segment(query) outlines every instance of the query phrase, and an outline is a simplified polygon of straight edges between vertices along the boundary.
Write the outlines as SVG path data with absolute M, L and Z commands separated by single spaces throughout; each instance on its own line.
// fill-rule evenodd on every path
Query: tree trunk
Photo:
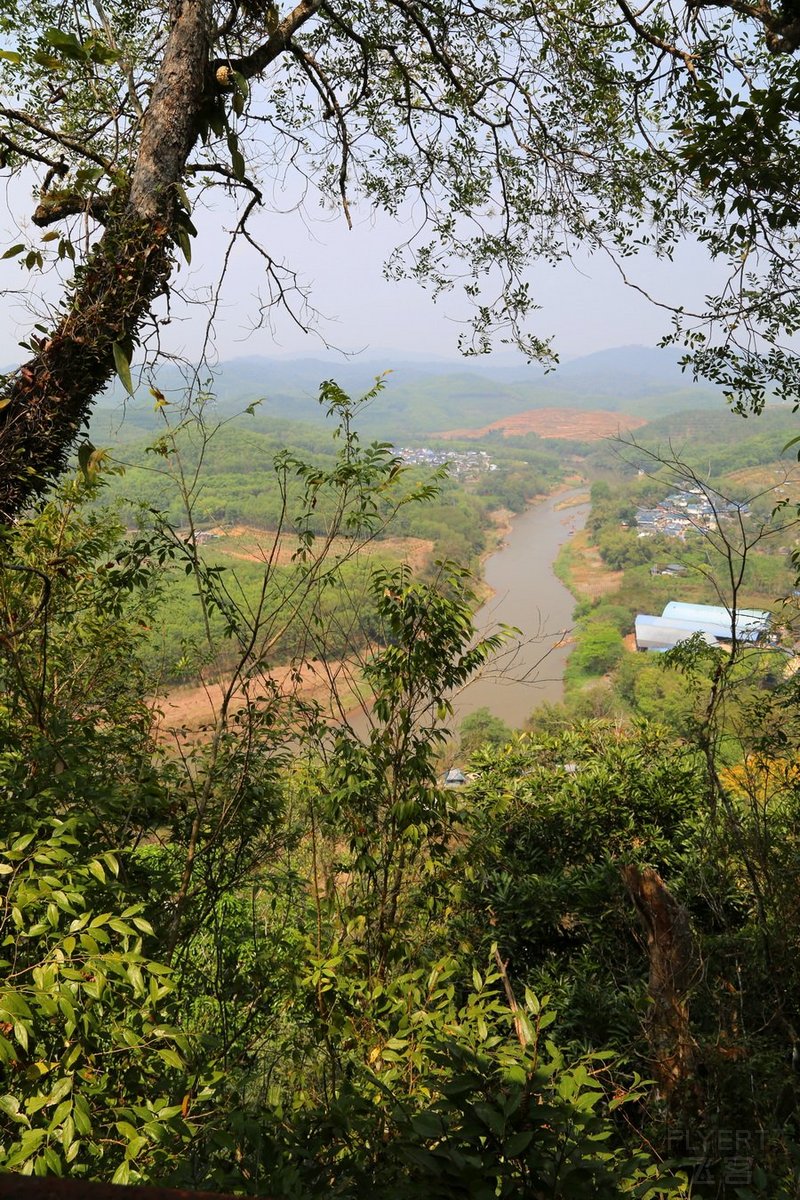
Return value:
M 693 1078 L 694 1058 L 694 1042 L 691 1036 L 687 993 L 698 972 L 698 964 L 687 912 L 673 897 L 656 871 L 651 868 L 640 869 L 630 864 L 622 872 L 624 882 L 635 905 L 646 934 L 649 963 L 649 991 L 653 1003 L 646 1023 L 651 1050 L 652 1068 L 662 1094 L 667 1097 Z
M 188 156 L 196 140 L 209 75 L 208 0 L 173 0 L 170 9 L 171 27 L 142 128 L 140 145 L 128 188 L 119 190 L 110 207 L 106 230 L 73 281 L 64 315 L 50 335 L 40 338 L 34 357 L 12 374 L 0 392 L 0 520 L 7 522 L 65 466 L 70 448 L 89 415 L 92 401 L 114 375 L 114 344 L 131 343 L 154 298 L 163 291 L 171 273 L 176 210 L 175 185 L 181 181 Z

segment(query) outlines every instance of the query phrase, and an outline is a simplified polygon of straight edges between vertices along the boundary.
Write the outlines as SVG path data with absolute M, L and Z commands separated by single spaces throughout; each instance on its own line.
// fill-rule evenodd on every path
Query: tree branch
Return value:
M 73 215 L 86 214 L 103 224 L 106 220 L 109 206 L 107 197 L 103 196 L 86 197 L 76 193 L 53 192 L 45 194 L 31 217 L 32 222 L 39 227 L 45 227 Z
M 48 139 L 75 153 L 94 162 L 103 168 L 105 172 L 110 174 L 113 169 L 113 163 L 102 155 L 88 147 L 85 140 L 79 139 L 52 129 L 35 119 L 26 112 L 0 107 L 0 116 L 31 129 Z
M 236 59 L 229 58 L 216 60 L 212 65 L 218 84 L 223 87 L 229 87 L 229 80 L 224 71 L 234 71 L 248 79 L 260 73 L 283 52 L 288 49 L 292 37 L 317 11 L 320 5 L 320 0 L 301 0 L 294 9 L 283 18 L 267 41 L 250 54 Z
M 623 14 L 625 20 L 642 40 L 677 60 L 682 61 L 686 68 L 692 76 L 697 75 L 692 55 L 667 42 L 646 28 L 639 20 L 625 0 L 616 0 L 618 6 Z

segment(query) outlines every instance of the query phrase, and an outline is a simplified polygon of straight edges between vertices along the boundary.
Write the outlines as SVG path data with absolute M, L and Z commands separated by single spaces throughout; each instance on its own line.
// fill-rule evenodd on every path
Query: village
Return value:
M 398 457 L 408 464 L 435 468 L 447 465 L 451 475 L 463 479 L 497 470 L 497 466 L 485 451 L 450 451 L 436 450 L 425 447 L 417 448 L 395 447 Z
M 705 534 L 717 528 L 719 517 L 732 517 L 737 514 L 746 515 L 749 511 L 746 505 L 740 505 L 720 498 L 712 502 L 707 491 L 696 485 L 688 485 L 672 493 L 652 508 L 639 507 L 634 517 L 638 537 L 648 537 L 658 533 L 682 539 L 690 532 Z

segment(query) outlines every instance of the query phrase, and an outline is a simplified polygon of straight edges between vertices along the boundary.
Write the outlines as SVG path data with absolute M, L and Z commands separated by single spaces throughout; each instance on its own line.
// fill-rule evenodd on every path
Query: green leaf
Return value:
M 119 378 L 128 393 L 132 396 L 134 395 L 130 366 L 130 361 L 122 347 L 116 341 L 112 345 L 113 357 L 116 371 Z
M 96 449 L 91 442 L 86 441 L 78 448 L 78 462 L 79 468 L 86 482 L 90 482 L 92 477 L 91 467 L 92 459 Z
M 62 1172 L 62 1166 L 60 1156 L 53 1146 L 46 1146 L 43 1151 L 44 1159 L 47 1167 L 52 1174 L 56 1176 L 60 1176 Z
M 69 1152 L 71 1146 L 74 1140 L 75 1130 L 74 1121 L 71 1115 L 68 1115 L 62 1126 L 61 1141 L 62 1147 L 67 1153 L 67 1161 L 70 1161 Z
M 44 39 L 64 57 L 77 61 L 85 61 L 88 56 L 83 46 L 74 34 L 63 31 L 55 27 L 51 27 L 44 31 Z
M 18 1016 L 29 1018 L 31 1017 L 31 1010 L 23 997 L 16 992 L 12 991 L 8 991 L 0 995 L 0 1015 L 13 1017 Z
M 231 76 L 236 93 L 245 101 L 249 98 L 250 91 L 248 82 L 244 75 L 232 69 Z
M 245 162 L 238 146 L 238 140 L 236 136 L 233 132 L 229 132 L 227 138 L 228 147 L 231 158 L 231 164 L 234 176 L 237 180 L 244 181 L 246 173 Z
M 72 1101 L 68 1099 L 61 1102 L 56 1108 L 51 1119 L 48 1132 L 52 1132 L 63 1124 L 66 1118 L 70 1115 L 72 1107 Z
M 89 863 L 88 868 L 91 874 L 103 884 L 106 882 L 106 875 L 102 864 L 98 860 L 94 860 Z
M 92 1122 L 89 1108 L 85 1097 L 78 1093 L 75 1097 L 73 1113 L 74 1120 L 77 1131 L 84 1136 L 92 1133 Z
M 162 1060 L 170 1066 L 182 1071 L 185 1071 L 185 1063 L 178 1053 L 172 1049 L 160 1049 L 158 1053 Z
M 19 1146 L 3 1161 L 3 1170 L 11 1170 L 27 1162 L 38 1150 L 46 1135 L 46 1129 L 42 1128 L 27 1129 L 22 1133 Z
M 56 71 L 63 70 L 63 64 L 61 59 L 41 51 L 36 51 L 32 56 L 33 61 L 51 71 Z
M 514 1157 L 520 1154 L 526 1150 L 533 1139 L 534 1133 L 532 1130 L 524 1130 L 511 1135 L 505 1142 L 503 1148 L 505 1154 L 510 1157 Z
M 504 1137 L 505 1131 L 505 1119 L 502 1113 L 488 1103 L 482 1102 L 478 1102 L 472 1106 L 474 1114 L 499 1138 Z
M 130 1161 L 136 1159 L 141 1152 L 148 1147 L 149 1143 L 147 1138 L 140 1135 L 131 1139 L 126 1150 L 126 1159 Z
M 225 112 L 220 98 L 217 98 L 216 103 L 207 110 L 207 118 L 209 126 L 215 135 L 219 137 L 223 135 L 225 127 Z
M 0 1112 L 4 1113 L 12 1120 L 16 1123 L 26 1125 L 30 1124 L 28 1117 L 19 1111 L 20 1107 L 19 1102 L 16 1098 L 7 1094 L 5 1095 L 0 1095 Z
M 25 245 L 20 243 L 14 245 L 4 252 L 2 256 L 3 259 L 8 259 L 17 256 L 25 250 Z
M 123 1161 L 116 1170 L 112 1178 L 112 1184 L 125 1185 L 130 1182 L 131 1175 L 130 1166 L 128 1161 Z
M 187 264 L 191 264 L 191 244 L 189 236 L 185 228 L 177 224 L 175 231 L 175 239 L 184 256 Z
M 55 1086 L 47 1100 L 45 1107 L 56 1104 L 64 1098 L 72 1090 L 73 1082 L 72 1076 L 67 1076 L 59 1081 Z
M 420 1137 L 427 1139 L 441 1137 L 443 1132 L 443 1126 L 441 1118 L 438 1115 L 431 1112 L 424 1112 L 416 1114 L 412 1119 L 411 1123 L 414 1130 Z

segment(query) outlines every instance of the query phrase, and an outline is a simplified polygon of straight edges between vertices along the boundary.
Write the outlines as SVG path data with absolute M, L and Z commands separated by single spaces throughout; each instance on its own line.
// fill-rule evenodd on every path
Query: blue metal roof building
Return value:
M 698 632 L 708 645 L 719 645 L 720 636 L 724 636 L 718 624 L 665 618 L 653 615 L 640 614 L 635 617 L 635 637 L 637 650 L 662 652 L 672 649 Z M 728 626 L 727 638 L 730 638 L 730 626 Z
M 696 623 L 699 630 L 706 629 L 719 639 L 732 640 L 733 634 L 733 618 L 731 612 L 722 605 L 708 605 L 671 601 L 665 606 L 662 617 L 672 622 L 676 621 Z M 766 611 L 742 608 L 735 611 L 735 631 L 737 640 L 754 641 L 767 633 L 770 621 L 770 613 Z

